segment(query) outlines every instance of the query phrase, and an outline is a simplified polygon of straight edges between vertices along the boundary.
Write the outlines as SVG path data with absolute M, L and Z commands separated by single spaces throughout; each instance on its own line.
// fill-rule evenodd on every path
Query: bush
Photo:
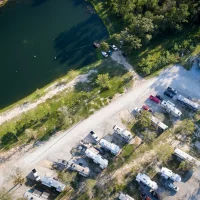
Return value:
M 182 161 L 179 165 L 178 170 L 183 171 L 188 171 L 193 169 L 193 164 L 187 161 Z
M 6 133 L 5 135 L 3 135 L 1 139 L 2 145 L 8 145 L 10 142 L 10 144 L 15 142 L 18 141 L 18 140 L 15 134 L 11 132 Z

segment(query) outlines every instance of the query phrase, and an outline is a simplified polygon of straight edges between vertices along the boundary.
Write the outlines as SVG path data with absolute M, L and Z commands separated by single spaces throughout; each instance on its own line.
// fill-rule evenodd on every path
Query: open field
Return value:
M 155 95 L 157 92 L 163 96 L 163 92 L 169 85 L 177 89 L 182 94 L 189 96 L 198 101 L 200 97 L 200 94 L 195 91 L 200 91 L 200 84 L 199 86 L 200 78 L 199 69 L 195 66 L 188 72 L 180 66 L 173 66 L 165 70 L 158 76 L 147 80 L 140 85 L 138 85 L 131 91 L 118 98 L 110 104 L 95 113 L 91 116 L 77 124 L 68 130 L 57 134 L 48 141 L 43 143 L 39 143 L 37 147 L 28 152 L 23 152 L 23 150 L 14 156 L 8 161 L 0 166 L 0 170 L 1 180 L 0 185 L 5 187 L 8 189 L 12 187 L 12 183 L 8 181 L 10 175 L 14 171 L 16 167 L 20 167 L 23 171 L 24 176 L 28 174 L 33 168 L 37 169 L 41 176 L 45 174 L 53 174 L 55 173 L 47 168 L 44 163 L 48 161 L 53 162 L 59 159 L 71 160 L 71 149 L 77 145 L 80 140 L 87 138 L 90 131 L 93 130 L 100 138 L 113 133 L 112 127 L 116 124 L 122 127 L 126 127 L 122 122 L 122 118 L 126 121 L 130 118 L 125 116 L 130 116 L 135 107 L 140 107 L 144 104 L 149 105 L 156 112 L 161 112 L 158 106 L 154 103 L 147 100 L 150 94 Z M 14 193 L 16 197 L 20 196 L 26 188 L 23 186 L 16 190 Z M 197 188 L 191 188 L 191 196 L 195 193 Z M 178 107 L 182 110 L 185 108 L 176 103 Z M 134 157 L 138 155 L 132 154 L 129 160 Z M 133 151 L 131 149 L 127 149 L 128 154 Z M 157 143 L 162 139 L 158 137 Z M 180 194 L 184 196 L 184 191 Z M 170 198 L 175 199 L 176 196 Z M 126 174 L 125 170 L 123 174 Z M 119 174 L 116 171 L 115 174 Z

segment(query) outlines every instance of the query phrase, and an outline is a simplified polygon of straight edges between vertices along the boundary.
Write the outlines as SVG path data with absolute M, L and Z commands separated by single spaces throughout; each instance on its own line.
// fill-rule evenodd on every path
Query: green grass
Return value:
M 132 75 L 126 71 L 124 67 L 118 64 L 114 61 L 109 58 L 90 66 L 88 66 L 82 69 L 77 72 L 73 72 L 73 76 L 71 78 L 78 74 L 88 72 L 91 68 L 98 72 L 96 73 L 92 73 L 89 78 L 89 82 L 79 83 L 73 91 L 65 91 L 56 95 L 52 99 L 48 99 L 46 102 L 39 105 L 35 108 L 5 123 L 0 126 L 0 137 L 1 141 L 0 148 L 5 150 L 17 145 L 32 142 L 36 140 L 46 140 L 58 131 L 62 130 L 67 129 L 73 125 L 86 118 L 93 113 L 98 110 L 102 107 L 108 104 L 109 99 L 111 99 L 117 93 L 121 93 L 132 81 Z M 110 79 L 110 83 L 111 87 L 107 90 L 103 90 L 97 85 L 95 81 L 98 74 L 103 74 L 108 72 Z

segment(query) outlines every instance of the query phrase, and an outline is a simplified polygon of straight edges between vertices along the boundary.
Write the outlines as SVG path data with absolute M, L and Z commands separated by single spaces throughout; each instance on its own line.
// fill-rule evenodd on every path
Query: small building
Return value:
M 182 114 L 182 112 L 177 108 L 176 108 L 175 104 L 174 104 L 170 101 L 162 101 L 160 105 L 162 106 L 160 107 L 163 107 L 166 111 L 167 112 L 171 114 L 176 117 L 180 117 Z
M 186 153 L 180 149 L 176 148 L 174 151 L 174 154 L 180 158 L 180 159 L 189 161 L 190 162 L 193 164 L 194 164 L 199 167 L 200 167 L 200 161 L 199 161 L 193 157 Z
M 53 188 L 57 190 L 55 191 L 61 192 L 65 189 L 66 185 L 50 177 L 44 176 L 41 181 L 42 181 L 42 184 L 50 188 Z
M 105 169 L 108 165 L 108 160 L 102 158 L 101 155 L 97 154 L 91 150 L 89 149 L 88 148 L 85 152 L 85 155 L 89 158 L 93 160 L 94 163 L 95 161 L 95 163 L 100 165 L 100 168 Z
M 90 173 L 90 169 L 88 167 L 84 167 L 74 163 L 71 163 L 70 166 L 71 169 L 78 172 L 79 174 L 85 177 L 88 177 Z
M 118 200 L 133 200 L 135 199 L 130 196 L 126 194 L 123 194 L 121 191 L 120 194 L 118 198 L 120 199 Z
M 130 142 L 130 141 L 133 137 L 131 133 L 131 132 L 126 129 L 123 129 L 119 127 L 116 125 L 113 127 L 115 133 L 120 135 L 126 142 Z
M 158 119 L 156 118 L 152 115 L 151 118 L 152 125 L 158 129 L 162 131 L 166 130 L 168 127 L 168 126 L 163 123 Z
M 118 154 L 120 150 L 119 146 L 113 143 L 111 143 L 104 139 L 101 139 L 99 143 L 102 147 L 110 151 L 112 154 L 117 155 Z
M 178 101 L 182 103 L 188 107 L 189 108 L 195 111 L 197 111 L 199 109 L 199 105 L 191 100 L 181 95 L 178 95 L 177 100 Z
M 180 175 L 173 173 L 172 170 L 168 169 L 169 168 L 162 167 L 161 172 L 161 177 L 162 175 L 165 179 L 169 179 L 168 178 L 176 182 L 181 182 L 181 178 Z
M 157 183 L 153 181 L 145 174 L 143 174 L 139 173 L 136 177 L 136 181 L 139 183 L 142 183 L 150 187 L 151 189 L 156 190 L 158 189 L 158 187 Z

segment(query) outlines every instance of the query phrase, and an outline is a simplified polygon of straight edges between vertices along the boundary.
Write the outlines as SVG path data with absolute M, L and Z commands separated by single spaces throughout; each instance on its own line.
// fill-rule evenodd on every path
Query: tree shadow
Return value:
M 72 66 L 78 66 L 75 68 L 80 68 L 85 65 L 87 65 L 95 61 L 96 61 L 97 57 L 96 58 L 95 50 L 92 45 L 95 40 L 101 40 L 106 37 L 108 36 L 107 30 L 106 29 L 98 16 L 93 14 L 85 21 L 81 23 L 76 26 L 73 26 L 70 30 L 66 30 L 65 32 L 60 33 L 54 41 L 54 49 L 55 47 L 57 53 L 56 58 L 57 61 L 61 64 L 65 64 L 69 67 L 66 69 L 70 69 L 74 67 Z

